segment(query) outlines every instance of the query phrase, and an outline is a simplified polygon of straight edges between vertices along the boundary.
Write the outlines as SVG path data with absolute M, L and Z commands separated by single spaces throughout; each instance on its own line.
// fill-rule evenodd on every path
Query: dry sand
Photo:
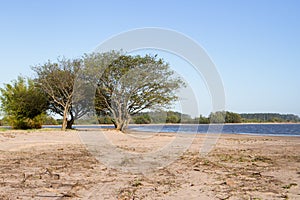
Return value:
M 199 150 L 203 144 L 205 135 L 197 135 L 189 149 L 168 165 L 141 173 L 129 171 L 125 172 L 113 166 L 104 165 L 81 141 L 80 135 L 90 131 L 72 131 L 64 132 L 50 131 L 7 131 L 0 133 L 0 199 L 121 199 L 162 199 L 238 199 L 300 199 L 300 137 L 275 137 L 240 135 L 221 135 L 216 145 L 208 155 L 200 156 Z M 139 155 L 149 152 L 154 152 L 173 142 L 176 135 L 168 134 L 159 134 L 144 138 L 135 137 L 109 130 L 102 130 L 105 136 L 112 146 L 121 151 Z M 158 161 L 163 158 L 157 157 Z

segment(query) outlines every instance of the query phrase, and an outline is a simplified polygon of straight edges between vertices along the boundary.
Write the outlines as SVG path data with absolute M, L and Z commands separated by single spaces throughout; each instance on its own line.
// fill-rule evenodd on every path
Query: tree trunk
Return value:
M 73 114 L 71 110 L 70 114 L 71 118 L 70 120 L 67 120 L 67 127 L 65 128 L 69 129 L 72 129 L 72 125 L 74 124 L 75 119 Z
M 116 121 L 113 119 L 112 122 L 113 123 L 115 128 L 117 129 L 118 126 Z
M 72 125 L 73 125 L 75 120 L 73 119 L 67 121 L 67 125 L 66 129 L 72 129 Z
M 115 127 L 116 127 L 116 130 L 124 132 L 126 127 L 125 126 L 123 122 L 120 122 L 122 123 L 118 123 Z
M 116 130 L 123 132 L 127 129 L 130 119 L 130 115 L 128 114 L 119 113 L 119 116 L 114 115 L 114 116 L 112 120 L 112 121 L 114 125 Z M 117 111 L 116 113 L 118 113 Z
M 125 132 L 128 126 L 129 122 L 129 120 L 123 119 L 124 120 L 119 120 L 121 121 L 114 124 L 117 131 L 118 130 L 122 132 Z
M 68 121 L 67 118 L 68 110 L 66 109 L 65 108 L 63 118 L 62 129 L 61 127 L 62 131 L 66 131 Z

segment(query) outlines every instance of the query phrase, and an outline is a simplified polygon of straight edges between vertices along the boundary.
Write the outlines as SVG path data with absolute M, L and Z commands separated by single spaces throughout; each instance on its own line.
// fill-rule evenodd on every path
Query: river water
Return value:
M 245 134 L 260 135 L 295 136 L 300 136 L 300 124 L 229 124 L 221 125 L 212 124 L 208 125 L 154 125 L 134 126 L 130 126 L 130 129 L 139 131 L 162 132 L 170 132 L 193 133 L 204 133 L 218 131 L 216 132 L 235 134 Z
M 192 134 L 218 133 L 231 134 L 241 134 L 262 135 L 285 136 L 300 136 L 300 124 L 225 124 L 221 125 L 217 124 L 198 124 L 200 125 L 192 124 L 182 124 L 184 125 L 178 124 L 164 124 L 160 125 L 130 125 L 128 129 L 136 131 L 155 132 L 170 132 L 175 133 L 173 132 Z M 75 125 L 72 127 L 79 129 L 92 129 L 111 128 L 115 128 L 111 125 Z M 60 126 L 42 126 L 45 128 L 60 128 Z

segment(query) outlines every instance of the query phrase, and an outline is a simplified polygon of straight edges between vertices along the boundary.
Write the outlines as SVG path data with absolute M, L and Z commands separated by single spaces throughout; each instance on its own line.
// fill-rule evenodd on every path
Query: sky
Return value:
M 140 1 L 134 0 L 126 1 L 58 0 L 51 0 L 37 1 L 29 0 L 23 1 L 12 0 L 8 1 L 0 1 L 0 64 L 1 68 L 0 79 L 0 85 L 8 83 L 19 75 L 32 76 L 31 66 L 44 63 L 48 60 L 54 60 L 61 55 L 70 58 L 76 58 L 93 51 L 100 43 L 117 34 L 134 29 L 148 27 L 156 27 L 170 29 L 181 33 L 191 38 L 203 47 L 214 63 L 222 79 L 226 97 L 226 110 L 242 113 L 267 112 L 300 114 L 300 91 L 300 1 L 260 0 L 236 0 L 220 1 L 212 0 L 178 1 L 164 0 Z M 209 91 L 197 92 L 200 103 L 209 98 Z M 207 114 L 211 106 L 203 102 L 200 113 Z M 184 65 L 176 58 L 171 58 L 170 64 L 179 67 Z M 168 55 L 161 54 L 167 61 Z

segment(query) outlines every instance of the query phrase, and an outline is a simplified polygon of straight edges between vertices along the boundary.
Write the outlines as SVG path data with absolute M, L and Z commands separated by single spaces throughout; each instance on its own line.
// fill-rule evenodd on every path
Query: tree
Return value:
M 241 123 L 242 119 L 240 115 L 236 113 L 226 111 L 225 122 L 228 123 Z
M 166 123 L 180 123 L 180 119 L 177 115 L 171 114 L 173 115 L 168 115 L 166 119 Z
M 0 89 L 2 95 L 0 96 L 1 102 L 1 108 L 4 113 L 4 117 L 13 128 L 18 129 L 22 129 L 41 128 L 43 121 L 43 115 L 46 111 L 48 107 L 48 99 L 39 88 L 37 88 L 33 81 L 29 79 L 26 79 L 22 77 L 18 77 L 18 79 L 11 82 L 11 84 L 5 84 L 4 88 Z
M 209 115 L 209 119 L 210 123 L 223 123 L 225 122 L 226 112 L 224 111 L 216 111 L 218 112 L 213 112 Z
M 151 122 L 151 117 L 147 114 L 143 114 L 138 116 L 133 117 L 133 120 L 135 124 L 150 124 Z
M 183 81 L 178 77 L 175 76 L 169 65 L 162 60 L 154 56 L 147 55 L 143 57 L 138 55 L 137 56 L 125 55 L 118 52 L 108 52 L 110 53 L 98 54 L 94 54 L 86 55 L 84 59 L 86 67 L 93 69 L 97 69 L 101 74 L 97 76 L 96 85 L 97 83 L 95 102 L 95 108 L 97 115 L 108 115 L 112 117 L 112 120 L 117 130 L 124 131 L 129 124 L 131 116 L 140 112 L 146 109 L 163 108 L 167 108 L 170 104 L 172 102 L 178 98 L 174 91 L 184 85 Z
M 168 111 L 167 114 L 166 121 L 164 122 L 169 123 L 180 123 L 181 121 L 182 114 L 178 112 L 170 111 Z
M 198 123 L 201 124 L 209 124 L 210 122 L 209 118 L 208 118 L 204 116 L 200 115 L 200 117 L 198 119 Z
M 83 116 L 89 111 L 89 107 L 90 106 L 86 105 L 88 101 L 84 96 L 80 95 L 76 95 L 76 90 L 84 89 L 83 88 L 85 84 L 77 79 L 78 74 L 83 67 L 83 63 L 81 59 L 73 59 L 73 60 L 62 58 L 64 59 L 60 59 L 55 63 L 49 61 L 43 65 L 39 65 L 32 68 L 36 73 L 37 76 L 35 80 L 39 87 L 45 92 L 49 99 L 50 103 L 50 110 L 55 113 L 63 117 L 62 124 L 62 130 L 71 129 L 73 124 L 75 120 Z

